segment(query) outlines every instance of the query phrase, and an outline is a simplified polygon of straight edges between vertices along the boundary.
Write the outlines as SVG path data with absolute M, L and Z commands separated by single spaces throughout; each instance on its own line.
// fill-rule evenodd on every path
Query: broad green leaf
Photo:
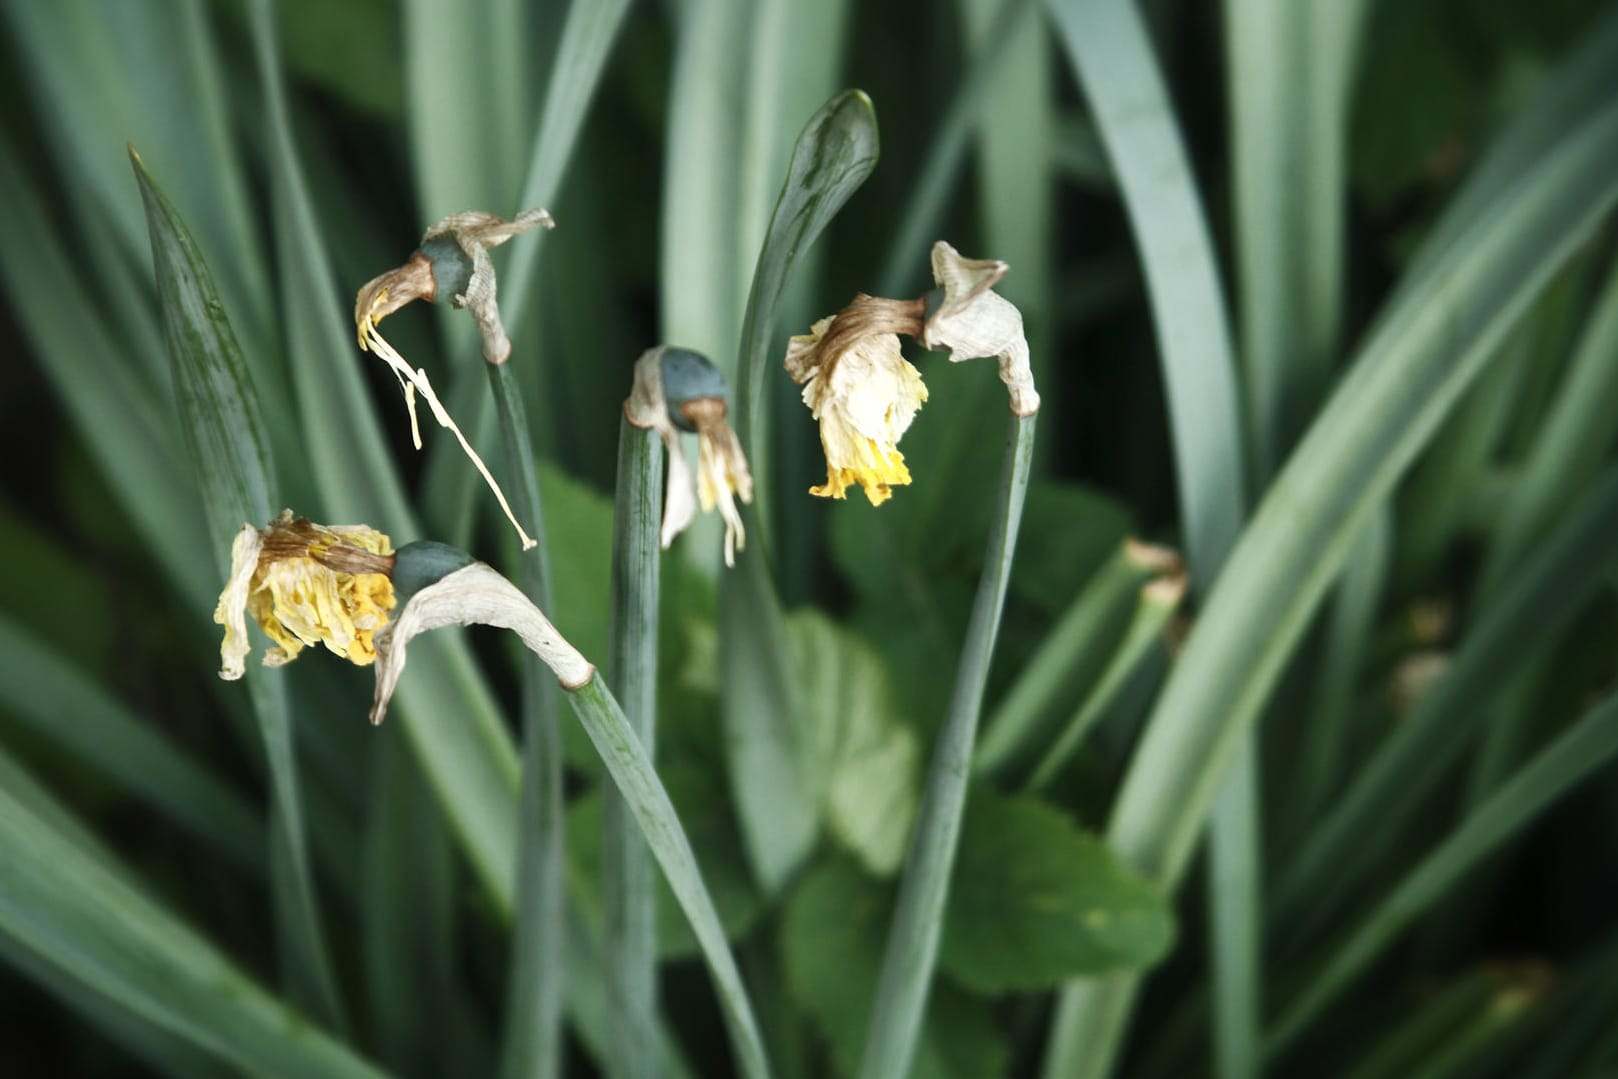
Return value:
M 896 872 L 903 858 L 919 795 L 919 748 L 913 731 L 899 720 L 881 660 L 871 649 L 830 619 L 812 610 L 789 615 L 787 625 L 795 667 L 802 681 L 799 689 L 811 772 L 829 832 L 875 876 L 886 877 Z
M 109 1002 L 251 1074 L 327 1079 L 380 1075 L 378 1071 L 250 980 L 205 940 L 102 863 L 97 862 L 5 790 L 0 790 L 0 934 L 78 986 L 76 990 Z
M 223 543 L 245 523 L 261 527 L 279 510 L 275 503 L 276 479 L 256 392 L 226 312 L 214 286 L 212 276 L 182 219 L 158 188 L 133 147 L 129 152 L 146 212 L 157 285 L 183 434 L 198 476 L 210 526 L 216 565 L 228 574 L 229 566 Z
M 892 890 L 864 876 L 847 859 L 833 859 L 812 867 L 794 889 L 786 907 L 782 931 L 785 976 L 793 996 L 806 1009 L 829 1046 L 837 1074 L 847 1077 L 857 1073 L 875 994 L 885 930 L 891 920 Z M 982 1079 L 1007 1073 L 1008 1053 L 986 1003 L 944 984 L 936 987 L 909 1079 Z
M 1047 988 L 1069 978 L 1148 967 L 1166 955 L 1174 935 L 1174 919 L 1162 892 L 1124 866 L 1102 841 L 1082 831 L 1071 818 L 1051 804 L 1029 797 L 1004 797 L 976 788 L 969 803 L 953 874 L 939 961 L 946 974 L 978 993 L 991 994 Z
M 1247 393 L 1250 442 L 1260 477 L 1267 477 L 1299 434 L 1329 385 L 1342 321 L 1348 120 L 1361 27 L 1368 0 L 1350 0 L 1318 5 L 1275 0 L 1235 0 L 1225 6 L 1225 33 L 1230 87 L 1234 205 L 1237 232 L 1242 354 Z

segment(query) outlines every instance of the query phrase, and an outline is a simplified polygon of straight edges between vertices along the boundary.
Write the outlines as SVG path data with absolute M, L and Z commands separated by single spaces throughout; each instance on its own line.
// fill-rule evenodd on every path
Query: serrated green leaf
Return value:
M 787 628 L 801 682 L 800 695 L 814 789 L 822 804 L 825 822 L 832 835 L 860 860 L 866 870 L 882 878 L 893 874 L 901 863 L 919 797 L 919 748 L 914 732 L 898 719 L 882 661 L 870 648 L 831 619 L 815 611 L 801 611 L 788 617 Z
M 940 955 L 942 969 L 963 984 L 982 994 L 1048 988 L 1067 978 L 1145 968 L 1165 955 L 1174 937 L 1174 921 L 1166 900 L 1158 889 L 1126 867 L 1101 840 L 1081 830 L 1069 816 L 1050 804 L 1031 797 L 1004 797 L 978 789 L 970 799 L 953 878 Z
M 886 929 L 892 918 L 893 891 L 860 874 L 851 861 L 836 859 L 815 866 L 800 881 L 787 904 L 782 931 L 785 973 L 795 999 L 807 1010 L 828 1043 L 838 1075 L 856 1075 L 874 1000 Z M 1006 1073 L 1007 1053 L 986 1003 L 947 985 L 937 985 L 909 1079 L 984 1079 Z

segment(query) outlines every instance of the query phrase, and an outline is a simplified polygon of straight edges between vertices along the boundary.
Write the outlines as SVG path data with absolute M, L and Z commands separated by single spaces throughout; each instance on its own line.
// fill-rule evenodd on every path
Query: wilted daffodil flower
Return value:
M 497 284 L 488 249 L 536 226 L 553 227 L 548 211 L 537 209 L 523 212 L 510 222 L 479 210 L 451 215 L 427 230 L 420 247 L 405 264 L 371 279 L 356 295 L 355 316 L 359 347 L 383 358 L 395 375 L 405 396 L 415 447 L 422 448 L 414 398 L 419 393 L 440 425 L 450 430 L 492 491 L 527 549 L 536 545 L 516 519 L 498 483 L 448 413 L 434 391 L 424 368 L 413 368 L 378 331 L 381 319 L 415 300 L 448 297 L 454 307 L 467 307 L 478 326 L 486 362 L 498 365 L 507 361 L 512 347 L 500 320 L 497 304 Z
M 266 666 L 279 666 L 295 658 L 304 646 L 319 643 L 357 665 L 369 665 L 376 659 L 374 633 L 386 624 L 396 601 L 391 578 L 395 562 L 389 537 L 366 526 L 322 526 L 285 511 L 264 529 L 245 524 L 232 543 L 232 571 L 216 608 L 213 620 L 226 628 L 221 648 L 221 678 L 234 680 L 242 677 L 249 644 L 245 622 L 250 616 L 276 644 L 263 656 Z
M 858 482 L 872 505 L 879 505 L 891 497 L 891 486 L 909 484 L 911 479 L 897 444 L 928 395 L 918 370 L 902 357 L 898 333 L 920 334 L 924 301 L 895 301 L 860 295 L 838 315 L 815 322 L 810 334 L 791 337 L 784 365 L 793 379 L 804 387 L 802 398 L 820 424 L 821 439 L 827 462 L 827 483 L 810 489 L 817 496 L 844 499 L 846 488 Z
M 899 334 L 919 338 L 928 349 L 947 348 L 954 362 L 981 357 L 996 357 L 1014 414 L 1027 417 L 1038 411 L 1039 396 L 1034 387 L 1019 309 L 991 290 L 1010 268 L 1000 261 L 964 259 L 950 244 L 940 241 L 932 247 L 932 272 L 942 292 L 913 300 L 895 300 L 860 295 L 837 315 L 815 323 L 810 334 L 790 338 L 784 367 L 803 388 L 803 400 L 819 423 L 828 476 L 826 484 L 809 489 L 818 496 L 842 499 L 848 486 L 859 483 L 874 506 L 890 499 L 893 486 L 910 484 L 911 476 L 897 444 L 928 395 L 918 370 L 902 358 Z
M 949 348 L 953 362 L 986 357 L 998 358 L 1000 375 L 1010 394 L 1012 411 L 1020 417 L 1036 414 L 1041 403 L 1032 380 L 1029 350 L 1019 309 L 991 290 L 1010 268 L 1004 261 L 965 259 L 949 244 L 939 240 L 932 248 L 931 263 L 936 284 L 943 289 L 942 301 L 927 317 L 921 339 L 927 349 Z
M 635 364 L 633 388 L 624 406 L 627 421 L 640 428 L 655 430 L 662 438 L 669 460 L 667 486 L 660 539 L 664 549 L 692 522 L 698 500 L 704 512 L 718 508 L 726 526 L 724 553 L 727 566 L 734 566 L 735 551 L 745 547 L 745 530 L 734 498 L 752 502 L 752 477 L 738 438 L 727 422 L 728 389 L 719 371 L 701 354 L 685 349 L 661 346 L 645 352 Z M 681 430 L 698 434 L 699 464 L 694 498 L 692 478 L 678 437 Z
M 380 725 L 408 660 L 408 644 L 418 634 L 447 626 L 487 625 L 510 630 L 551 669 L 564 689 L 577 690 L 590 682 L 597 673 L 593 664 L 557 631 L 545 615 L 512 583 L 490 567 L 455 549 L 431 542 L 408 544 L 399 551 L 399 573 L 417 584 L 395 619 L 376 634 L 375 687 L 370 722 Z

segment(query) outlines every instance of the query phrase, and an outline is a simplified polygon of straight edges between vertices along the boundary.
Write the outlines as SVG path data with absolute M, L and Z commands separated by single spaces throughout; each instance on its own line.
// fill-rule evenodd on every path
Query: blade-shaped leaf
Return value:
M 6 790 L 0 788 L 0 934 L 77 987 L 225 1060 L 246 1073 L 315 1079 L 380 1076 L 379 1072 L 241 973 L 209 943 L 105 865 L 90 857 Z
M 276 484 L 255 390 L 208 268 L 179 215 L 157 187 L 134 148 L 129 151 L 145 208 L 181 427 L 197 473 L 221 578 L 229 576 L 224 542 L 245 524 L 267 523 L 271 519 Z M 272 870 L 293 962 L 291 976 L 325 1019 L 341 1029 L 343 1012 L 323 935 L 309 862 L 286 688 L 280 677 L 255 670 L 248 683 L 269 764 L 273 790 Z

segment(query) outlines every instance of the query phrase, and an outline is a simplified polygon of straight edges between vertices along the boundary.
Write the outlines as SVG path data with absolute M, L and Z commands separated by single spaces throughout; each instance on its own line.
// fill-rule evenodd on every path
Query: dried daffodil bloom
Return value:
M 932 249 L 931 260 L 935 282 L 944 290 L 941 304 L 927 317 L 921 339 L 927 349 L 948 348 L 953 362 L 983 357 L 998 358 L 1000 376 L 1010 394 L 1012 411 L 1020 417 L 1037 413 L 1040 401 L 1032 380 L 1029 350 L 1019 309 L 991 290 L 1010 268 L 1003 261 L 964 259 L 950 244 L 939 240 Z
M 376 684 L 370 721 L 380 725 L 407 661 L 408 642 L 420 633 L 447 626 L 479 624 L 512 630 L 553 670 L 564 689 L 575 690 L 589 683 L 596 671 L 593 665 L 560 634 L 540 610 L 508 580 L 484 563 L 474 563 L 458 568 L 411 594 L 397 618 L 376 634 Z M 401 549 L 401 561 L 408 549 Z
M 624 405 L 626 419 L 635 426 L 659 433 L 669 458 L 667 488 L 660 539 L 664 549 L 692 522 L 697 500 L 705 512 L 718 508 L 726 526 L 724 553 L 727 566 L 734 566 L 735 551 L 745 548 L 745 530 L 734 498 L 751 503 L 753 490 L 749 466 L 736 435 L 727 422 L 728 390 L 721 374 L 704 356 L 690 350 L 664 346 L 646 351 L 635 364 L 633 387 Z M 695 499 L 690 472 L 678 437 L 681 430 L 698 435 L 699 463 Z
M 802 398 L 820 424 L 821 439 L 827 462 L 827 483 L 809 490 L 816 496 L 844 499 L 847 487 L 859 483 L 873 506 L 890 499 L 892 486 L 910 484 L 911 478 L 897 444 L 928 395 L 918 370 L 903 358 L 898 333 L 920 334 L 924 301 L 895 301 L 860 295 L 838 315 L 815 322 L 810 334 L 790 338 L 784 365 L 794 381 L 804 386 Z
M 497 482 L 437 397 L 424 368 L 413 368 L 380 334 L 378 326 L 383 318 L 414 300 L 449 296 L 453 305 L 470 310 L 482 336 L 484 357 L 490 364 L 504 364 L 512 349 L 498 315 L 496 280 L 488 249 L 536 226 L 553 227 L 552 219 L 546 210 L 528 210 L 510 222 L 479 210 L 448 216 L 427 231 L 420 247 L 405 264 L 370 280 L 356 297 L 355 318 L 360 349 L 373 352 L 385 361 L 398 379 L 406 400 L 414 446 L 422 448 L 414 399 L 419 392 L 439 424 L 452 432 L 491 490 L 527 550 L 536 543 L 522 528 Z
M 323 643 L 329 650 L 362 667 L 375 661 L 374 634 L 386 624 L 395 599 L 391 577 L 395 561 L 389 537 L 366 526 L 321 526 L 285 511 L 263 530 L 245 524 L 232 543 L 232 572 L 216 607 L 214 621 L 226 628 L 221 648 L 221 678 L 233 680 L 242 677 L 250 645 L 245 622 L 250 616 L 276 644 L 263 657 L 266 666 L 279 666 L 293 659 L 307 645 Z

